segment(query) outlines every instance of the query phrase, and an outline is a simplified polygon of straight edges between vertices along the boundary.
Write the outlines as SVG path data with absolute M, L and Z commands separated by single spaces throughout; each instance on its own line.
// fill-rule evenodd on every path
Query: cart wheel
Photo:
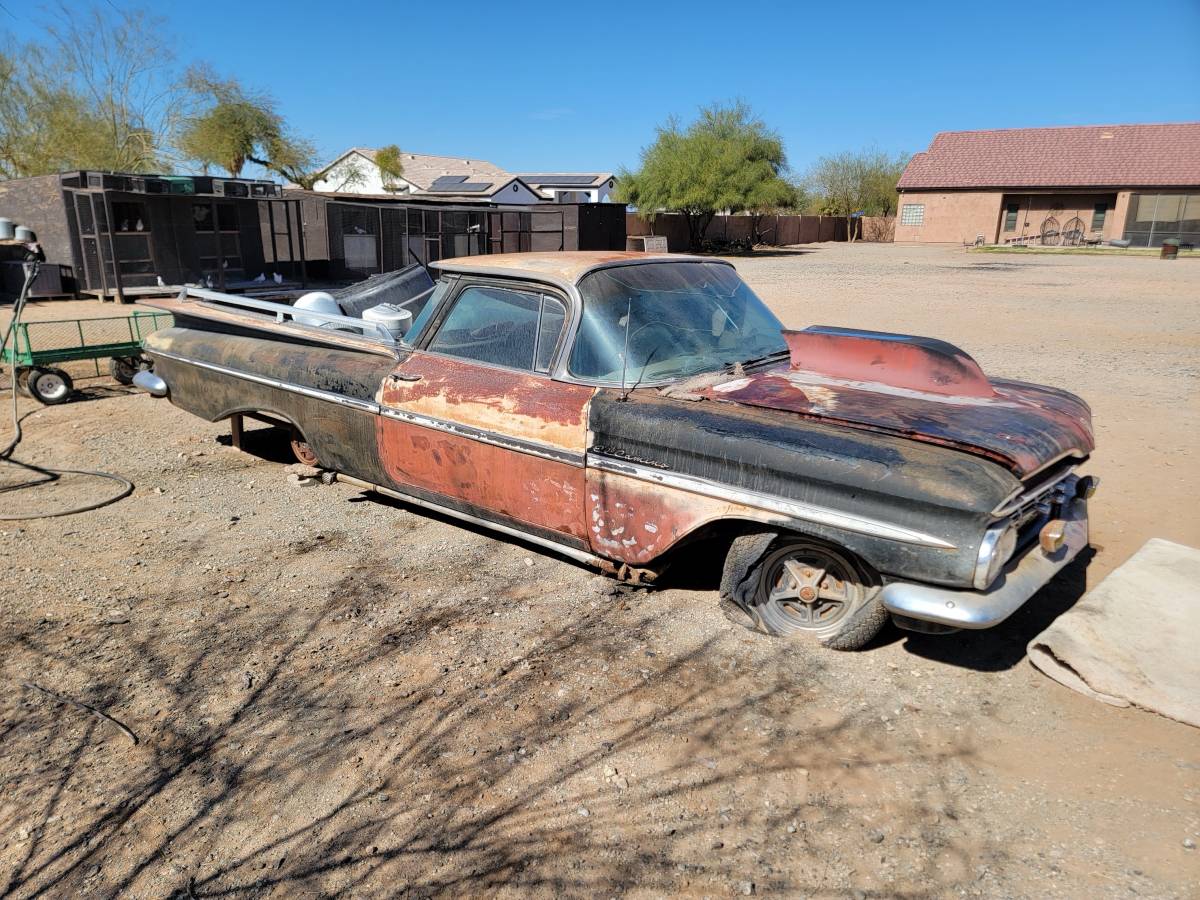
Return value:
M 28 384 L 31 377 L 35 370 L 29 367 L 19 367 L 12 373 L 15 380 L 18 393 L 24 396 L 31 396 Z
M 34 370 L 31 374 L 28 383 L 30 394 L 36 399 L 46 405 L 54 405 L 63 403 L 70 399 L 73 392 L 73 383 L 69 375 L 60 369 L 54 368 Z
M 141 369 L 140 360 L 136 357 L 112 357 L 109 363 L 110 374 L 119 383 L 127 386 L 133 384 L 133 377 Z

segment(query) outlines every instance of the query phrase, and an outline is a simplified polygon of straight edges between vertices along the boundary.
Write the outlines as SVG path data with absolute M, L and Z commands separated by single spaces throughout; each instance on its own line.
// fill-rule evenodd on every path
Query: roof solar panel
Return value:
M 466 182 L 469 176 L 463 175 L 459 176 L 451 175 L 443 175 L 435 179 L 432 183 L 431 187 L 435 189 L 444 189 L 448 187 Z
M 523 176 L 524 180 L 541 184 L 570 185 L 591 185 L 598 177 L 594 175 L 568 175 L 546 174 L 532 174 Z
M 486 191 L 492 187 L 492 183 L 468 182 L 464 182 L 440 183 L 436 181 L 430 187 L 430 192 L 454 193 L 473 193 Z

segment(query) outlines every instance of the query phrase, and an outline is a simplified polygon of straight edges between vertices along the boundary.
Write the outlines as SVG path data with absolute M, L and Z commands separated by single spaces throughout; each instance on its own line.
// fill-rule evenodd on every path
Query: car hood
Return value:
M 768 409 L 812 419 L 906 437 L 911 439 L 951 447 L 999 462 L 1021 479 L 1066 456 L 1085 457 L 1094 449 L 1090 409 L 1082 399 L 1059 389 L 1016 381 L 991 379 L 988 396 L 937 393 L 883 383 L 836 378 L 808 371 L 797 371 L 785 362 L 741 377 L 732 377 L 690 392 L 692 397 Z

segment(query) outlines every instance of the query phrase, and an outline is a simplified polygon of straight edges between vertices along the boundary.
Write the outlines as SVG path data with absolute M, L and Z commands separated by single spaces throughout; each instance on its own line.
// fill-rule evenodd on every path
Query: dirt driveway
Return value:
M 1024 643 L 1152 535 L 1200 546 L 1200 264 L 1159 260 L 975 255 L 955 249 L 825 245 L 737 262 L 741 271 L 790 325 L 820 323 L 934 334 L 967 347 L 990 372 L 1061 384 L 1094 404 L 1099 447 L 1091 468 L 1105 479 L 1093 509 L 1096 550 L 998 630 L 935 638 L 889 631 L 867 651 L 846 655 L 753 636 L 728 624 L 716 609 L 711 567 L 698 563 L 661 591 L 628 591 L 571 563 L 338 486 L 293 487 L 285 481 L 277 435 L 253 432 L 260 457 L 231 450 L 224 430 L 105 381 L 82 382 L 84 400 L 44 410 L 25 401 L 26 460 L 119 471 L 137 483 L 135 496 L 113 507 L 70 518 L 0 524 L 0 896 L 176 897 L 449 896 L 1127 897 L 1193 897 L 1200 893 L 1200 826 L 1200 732 L 1144 712 L 1103 707 L 1048 681 L 1024 661 Z M 74 502 L 105 489 L 71 476 L 39 497 L 37 503 Z M 105 711 L 137 734 L 138 742 L 85 710 L 52 701 L 29 682 Z M 27 493 L 0 495 L 5 513 L 31 503 Z

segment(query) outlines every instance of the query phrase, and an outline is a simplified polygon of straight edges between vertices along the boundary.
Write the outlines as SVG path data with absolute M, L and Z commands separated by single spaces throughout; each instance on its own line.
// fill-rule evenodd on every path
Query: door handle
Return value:
M 423 376 L 419 374 L 395 373 L 388 376 L 388 380 L 394 382 L 416 382 L 421 380 Z

